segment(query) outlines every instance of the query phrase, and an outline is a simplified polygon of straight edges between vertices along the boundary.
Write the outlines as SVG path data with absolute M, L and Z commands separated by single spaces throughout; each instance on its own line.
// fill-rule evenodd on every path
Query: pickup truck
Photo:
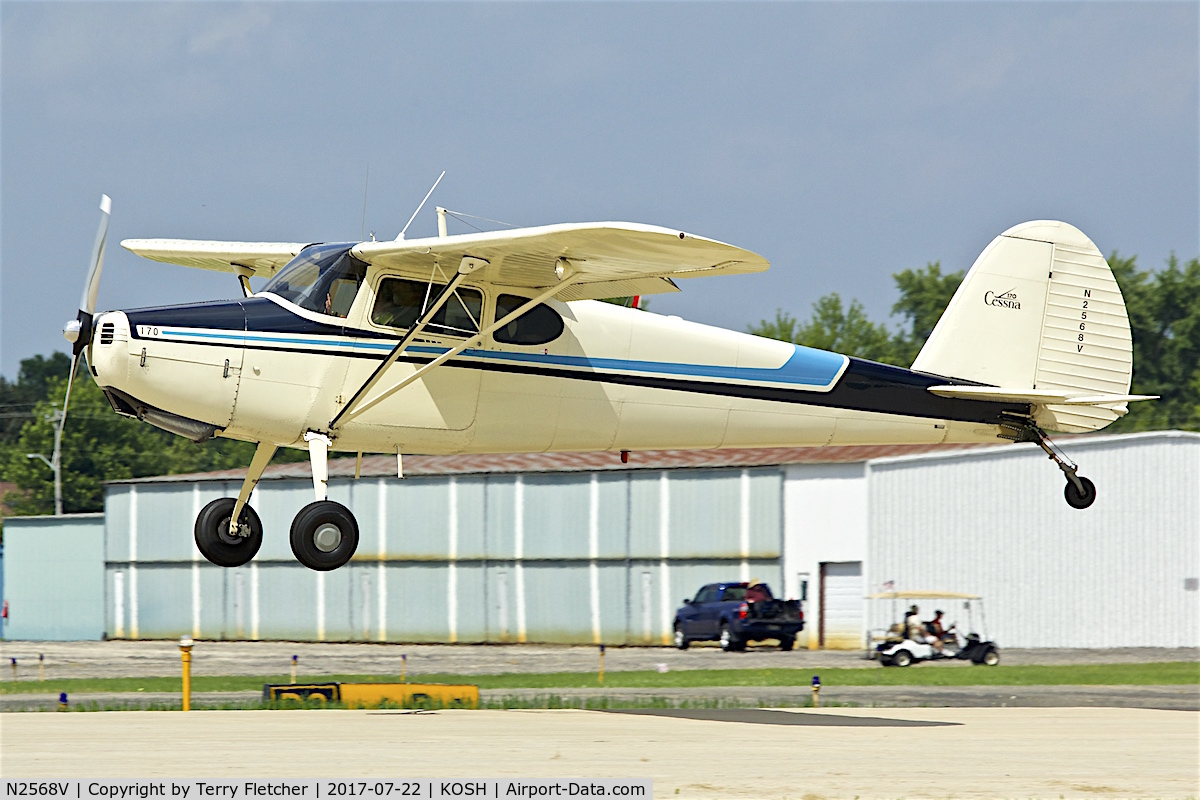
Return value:
M 804 628 L 803 615 L 799 601 L 774 599 L 766 585 L 761 585 L 769 599 L 748 602 L 746 598 L 748 585 L 744 582 L 711 583 L 702 587 L 693 599 L 685 599 L 682 607 L 677 610 L 674 623 L 674 644 L 679 650 L 687 649 L 691 641 L 706 640 L 717 640 L 725 651 L 744 650 L 748 642 L 767 639 L 778 639 L 780 650 L 793 650 L 796 634 Z

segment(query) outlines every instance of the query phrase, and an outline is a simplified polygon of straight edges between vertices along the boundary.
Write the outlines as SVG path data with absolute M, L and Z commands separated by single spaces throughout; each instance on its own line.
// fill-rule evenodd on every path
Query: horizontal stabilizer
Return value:
M 1025 403 L 1033 405 L 1056 405 L 1109 406 L 1131 402 L 1158 399 L 1158 396 L 1118 394 L 1091 394 L 1067 393 L 1057 390 L 1017 389 L 998 387 L 987 387 L 952 385 L 930 386 L 928 391 L 938 396 L 959 399 Z

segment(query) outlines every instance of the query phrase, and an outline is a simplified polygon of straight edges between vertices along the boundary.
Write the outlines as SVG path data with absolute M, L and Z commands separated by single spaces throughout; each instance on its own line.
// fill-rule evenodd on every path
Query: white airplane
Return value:
M 622 453 L 646 449 L 1017 441 L 1037 442 L 1066 474 L 1066 502 L 1078 509 L 1093 504 L 1096 488 L 1047 438 L 1045 431 L 1084 432 L 1102 428 L 1128 411 L 1126 402 L 1152 398 L 1129 395 L 1133 353 L 1124 299 L 1103 256 L 1087 237 L 1065 222 L 1037 221 L 1015 226 L 992 241 L 975 262 L 910 370 L 609 304 L 597 299 L 678 291 L 676 279 L 761 272 L 769 262 L 752 252 L 683 231 L 631 223 L 564 224 L 467 235 L 446 235 L 444 209 L 439 209 L 439 237 L 408 240 L 305 244 L 126 239 L 124 248 L 152 260 L 233 273 L 242 285 L 241 300 L 94 313 L 111 203 L 103 197 L 101 224 L 78 316 L 63 331 L 116 411 L 199 442 L 219 435 L 258 444 L 239 496 L 207 504 L 195 522 L 195 543 L 209 561 L 228 568 L 249 562 L 261 545 L 262 525 L 248 498 L 278 446 L 304 448 L 310 453 L 315 497 L 292 521 L 290 541 L 297 559 L 312 570 L 335 570 L 353 557 L 360 533 L 350 509 L 327 499 L 328 453 L 397 453 L 428 454 L 608 450 Z M 260 292 L 250 293 L 249 277 L 270 278 Z

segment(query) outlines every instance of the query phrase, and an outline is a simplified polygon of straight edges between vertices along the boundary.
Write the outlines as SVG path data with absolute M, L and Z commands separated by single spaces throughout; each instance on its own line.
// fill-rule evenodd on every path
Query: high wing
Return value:
M 505 231 L 386 242 L 363 242 L 353 248 L 353 255 L 368 263 L 427 275 L 437 266 L 446 276 L 457 270 L 463 257 L 487 262 L 472 273 L 475 280 L 506 286 L 536 289 L 553 287 L 562 278 L 555 270 L 564 258 L 570 270 L 578 273 L 576 279 L 558 295 L 561 300 L 597 299 L 680 291 L 671 279 L 761 272 L 769 268 L 769 262 L 755 253 L 717 241 L 666 228 L 633 223 L 605 222 L 543 226 Z
M 578 277 L 558 295 L 563 300 L 597 299 L 680 291 L 672 279 L 766 271 L 770 262 L 755 253 L 714 240 L 666 228 L 633 223 L 605 222 L 552 225 L 503 231 L 397 241 L 361 242 L 351 252 L 364 262 L 427 278 L 438 269 L 447 276 L 457 270 L 464 257 L 484 262 L 472 278 L 488 283 L 531 289 L 552 287 L 562 278 L 555 271 L 563 258 Z M 303 243 L 238 242 L 166 239 L 129 239 L 121 242 L 124 248 L 151 260 L 248 276 L 272 277 L 307 245 Z
M 144 258 L 161 262 L 244 275 L 246 270 L 250 270 L 253 277 L 272 277 L 305 247 L 306 243 L 238 242 L 170 239 L 128 239 L 121 242 L 122 247 Z

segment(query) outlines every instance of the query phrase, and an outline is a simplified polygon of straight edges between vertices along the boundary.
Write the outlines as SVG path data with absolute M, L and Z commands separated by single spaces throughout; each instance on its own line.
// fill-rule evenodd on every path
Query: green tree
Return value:
M 70 370 L 71 358 L 62 352 L 55 352 L 48 358 L 38 355 L 21 361 L 17 380 L 13 383 L 0 376 L 0 449 L 15 443 L 24 425 L 32 418 L 34 405 L 47 396 L 48 384 L 52 379 L 64 379 Z
M 964 277 L 963 270 L 942 275 L 940 261 L 929 262 L 923 269 L 908 269 L 892 274 L 900 297 L 892 307 L 892 313 L 905 319 L 905 324 L 892 340 L 894 363 L 906 367 L 911 365 L 930 335 Z
M 812 316 L 807 323 L 802 324 L 779 308 L 773 321 L 763 320 L 747 329 L 750 333 L 815 348 L 877 361 L 891 362 L 892 354 L 892 342 L 886 327 L 870 321 L 862 305 L 854 300 L 845 308 L 838 293 L 830 293 L 814 303 Z
M 1108 260 L 1124 296 L 1132 334 L 1134 353 L 1132 393 L 1158 395 L 1162 399 L 1130 404 L 1130 413 L 1107 429 L 1114 432 L 1163 429 L 1200 430 L 1200 329 L 1200 259 L 1193 259 L 1183 266 L 1174 255 L 1169 258 L 1165 269 L 1154 272 L 1138 270 L 1135 257 L 1122 257 L 1114 252 Z

